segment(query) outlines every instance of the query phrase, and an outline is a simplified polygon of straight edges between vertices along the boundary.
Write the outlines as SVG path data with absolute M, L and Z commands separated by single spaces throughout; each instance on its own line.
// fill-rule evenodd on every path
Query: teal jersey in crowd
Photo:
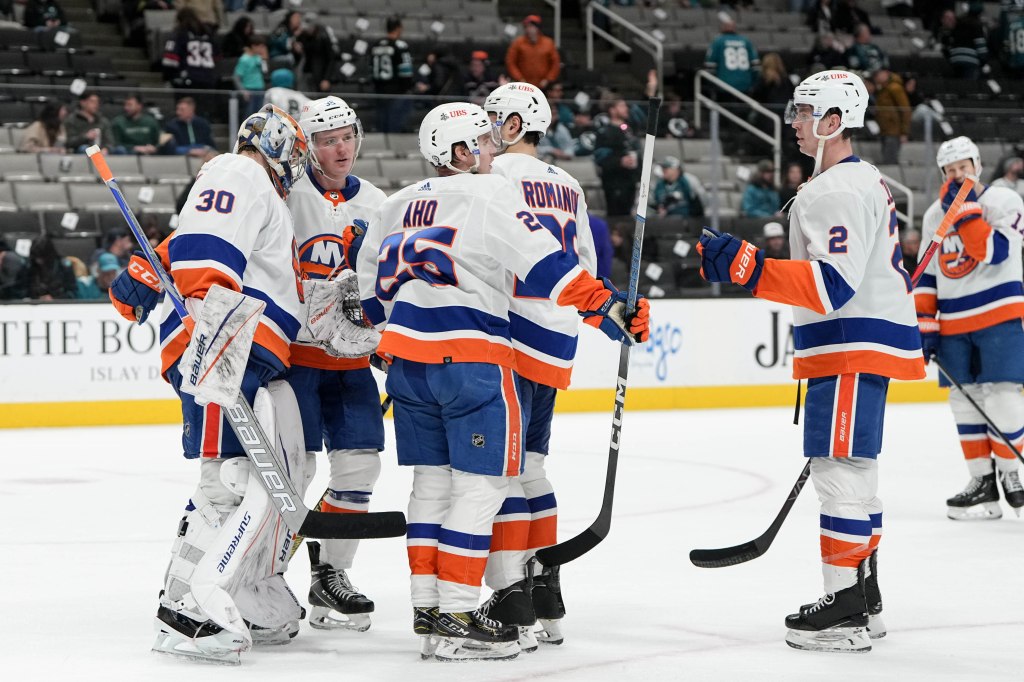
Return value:
M 1003 62 L 1006 66 L 1013 69 L 1024 69 L 1024 3 L 1019 0 L 1003 0 L 1001 8 L 1000 25 L 1003 46 L 1002 53 Z
M 715 38 L 708 49 L 705 58 L 705 67 L 713 72 L 717 77 L 738 90 L 745 93 L 749 92 L 756 80 L 755 70 L 759 68 L 760 62 L 756 49 L 749 39 L 744 36 L 733 33 L 723 33 Z

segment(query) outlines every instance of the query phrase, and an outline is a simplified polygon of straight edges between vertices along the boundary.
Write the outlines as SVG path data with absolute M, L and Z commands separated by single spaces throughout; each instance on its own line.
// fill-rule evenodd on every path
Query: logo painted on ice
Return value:
M 667 380 L 669 367 L 669 358 L 677 354 L 681 349 L 683 340 L 681 327 L 667 323 L 662 325 L 656 326 L 651 329 L 649 341 L 638 348 L 644 351 L 645 355 L 653 364 L 657 380 L 663 382 Z

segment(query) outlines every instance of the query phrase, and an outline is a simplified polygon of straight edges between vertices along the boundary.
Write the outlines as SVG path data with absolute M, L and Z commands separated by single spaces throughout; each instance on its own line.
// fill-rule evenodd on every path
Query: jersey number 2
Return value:
M 445 226 L 435 226 L 418 230 L 391 234 L 381 244 L 376 287 L 376 295 L 381 300 L 393 300 L 403 283 L 415 279 L 420 279 L 434 286 L 444 286 L 458 283 L 453 259 L 442 250 L 433 245 L 451 247 L 458 231 L 454 228 Z

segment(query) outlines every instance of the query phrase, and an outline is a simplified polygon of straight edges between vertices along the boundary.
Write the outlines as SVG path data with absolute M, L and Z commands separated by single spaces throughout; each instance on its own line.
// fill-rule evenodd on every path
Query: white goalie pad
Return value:
M 351 270 L 343 270 L 335 280 L 302 280 L 306 308 L 306 319 L 299 335 L 299 341 L 318 345 L 332 356 L 342 358 L 355 358 L 367 356 L 377 349 L 381 334 L 363 324 L 356 273 Z
M 194 396 L 197 403 L 203 405 L 211 402 L 222 405 L 232 405 L 237 398 L 258 322 L 266 304 L 262 301 L 215 284 L 206 295 L 189 344 L 180 361 L 178 368 L 182 375 L 181 390 Z

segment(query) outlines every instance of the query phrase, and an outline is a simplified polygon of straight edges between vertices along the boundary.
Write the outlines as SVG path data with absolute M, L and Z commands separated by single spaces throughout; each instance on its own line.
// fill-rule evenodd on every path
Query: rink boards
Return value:
M 128 324 L 106 303 L 0 305 L 0 428 L 54 426 L 175 423 L 181 420 L 178 403 L 171 388 L 159 377 L 159 342 L 155 319 L 141 325 Z M 791 315 L 787 307 L 750 299 L 653 300 L 651 341 L 632 350 L 627 399 L 627 409 L 669 409 L 783 406 L 794 404 L 797 383 L 791 379 L 792 357 Z M 559 394 L 559 411 L 606 411 L 612 408 L 619 347 L 595 330 L 583 324 L 571 389 Z M 938 388 L 931 366 L 928 380 L 891 383 L 890 402 L 927 402 L 945 400 L 947 391 Z M 382 389 L 384 377 L 375 372 Z

